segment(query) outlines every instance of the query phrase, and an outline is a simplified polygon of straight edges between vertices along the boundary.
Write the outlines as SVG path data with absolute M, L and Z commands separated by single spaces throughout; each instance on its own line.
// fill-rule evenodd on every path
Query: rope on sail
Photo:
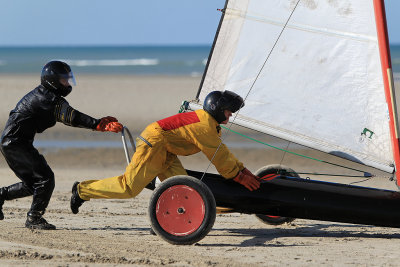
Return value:
M 247 94 L 244 99 L 245 100 L 247 99 L 255 84 L 264 68 L 266 64 L 270 57 L 283 33 L 283 32 L 287 26 L 298 5 L 301 0 L 298 0 L 292 11 L 290 15 L 286 21 L 282 29 L 274 43 L 274 44 L 260 69 L 249 90 Z M 240 110 L 239 110 L 234 118 L 233 122 L 235 120 Z
M 292 16 L 298 5 L 301 0 L 298 0 L 296 4 L 291 12 L 282 29 L 274 43 L 273 47 L 270 50 L 267 56 L 256 77 L 249 90 L 244 99 L 244 103 L 245 102 L 253 88 L 261 73 L 270 57 L 270 56 L 275 48 L 275 47 L 288 24 Z M 220 148 L 227 136 L 229 132 L 228 130 L 222 139 L 220 143 L 215 152 L 201 178 L 201 180 L 203 179 L 211 164 Z M 231 127 L 236 119 L 236 118 L 240 111 L 240 109 L 239 109 L 230 124 L 229 129 L 229 131 Z

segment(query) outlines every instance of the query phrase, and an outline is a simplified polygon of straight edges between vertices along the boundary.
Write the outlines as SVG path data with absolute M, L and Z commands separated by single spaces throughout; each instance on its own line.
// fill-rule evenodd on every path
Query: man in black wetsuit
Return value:
M 60 122 L 70 126 L 90 129 L 100 131 L 106 131 L 117 132 L 121 131 L 123 126 L 114 117 L 105 117 L 101 119 L 95 119 L 72 108 L 64 98 L 73 90 L 71 84 L 75 85 L 75 80 L 70 67 L 66 63 L 59 61 L 51 61 L 44 66 L 41 75 L 41 84 L 22 98 L 17 104 L 15 109 L 11 111 L 0 141 L 0 149 L 10 167 L 22 182 L 0 188 L 0 220 L 4 219 L 2 208 L 4 201 L 33 195 L 32 205 L 27 215 L 25 226 L 29 228 L 51 230 L 57 228 L 42 217 L 49 202 L 55 185 L 54 174 L 44 158 L 33 145 L 35 133 L 40 133 Z

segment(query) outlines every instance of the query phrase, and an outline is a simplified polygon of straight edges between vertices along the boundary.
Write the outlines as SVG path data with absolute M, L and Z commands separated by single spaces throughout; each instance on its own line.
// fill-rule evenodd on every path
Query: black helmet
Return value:
M 41 84 L 46 88 L 56 93 L 57 95 L 66 96 L 73 90 L 71 85 L 66 86 L 61 83 L 60 80 L 63 79 L 67 80 L 69 84 L 76 85 L 74 76 L 69 65 L 63 62 L 59 61 L 49 61 L 43 68 L 41 74 Z
M 225 113 L 224 115 L 224 110 L 229 110 L 234 113 L 244 106 L 244 102 L 242 97 L 231 91 L 226 90 L 222 92 L 220 91 L 214 91 L 208 94 L 204 100 L 203 109 L 208 112 L 211 116 L 215 118 L 218 123 L 220 123 L 226 120 Z

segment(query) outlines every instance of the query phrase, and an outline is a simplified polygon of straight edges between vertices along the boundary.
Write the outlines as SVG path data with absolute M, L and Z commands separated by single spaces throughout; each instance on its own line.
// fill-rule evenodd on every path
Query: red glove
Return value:
M 105 128 L 105 131 L 113 132 L 117 133 L 122 131 L 123 127 L 123 125 L 121 123 L 117 122 L 111 122 L 107 124 Z
M 245 168 L 241 171 L 240 171 L 238 175 L 234 178 L 233 179 L 234 181 L 239 183 L 244 186 L 249 190 L 251 191 L 256 190 L 260 187 L 260 183 L 257 176 L 253 175 L 247 168 Z
M 120 124 L 116 118 L 110 116 L 106 116 L 108 117 L 101 118 L 101 120 L 97 126 L 96 129 L 98 131 L 103 131 L 101 132 L 108 131 L 117 133 L 121 131 L 122 131 L 123 126 L 121 123 Z

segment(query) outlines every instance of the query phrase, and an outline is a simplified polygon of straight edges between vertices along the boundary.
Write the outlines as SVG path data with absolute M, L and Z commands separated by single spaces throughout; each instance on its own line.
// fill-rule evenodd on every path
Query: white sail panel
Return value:
M 297 2 L 292 0 L 229 0 L 200 93 L 200 102 L 212 90 L 231 90 L 245 97 L 251 89 L 246 101 L 246 105 L 240 112 L 236 122 L 240 122 L 248 127 L 289 140 L 390 172 L 393 171 L 393 157 L 390 141 L 388 108 L 385 99 L 373 5 L 373 1 L 357 0 L 325 1 L 300 1 L 292 16 L 279 39 L 278 38 Z M 264 67 L 262 67 L 271 50 L 272 52 Z

